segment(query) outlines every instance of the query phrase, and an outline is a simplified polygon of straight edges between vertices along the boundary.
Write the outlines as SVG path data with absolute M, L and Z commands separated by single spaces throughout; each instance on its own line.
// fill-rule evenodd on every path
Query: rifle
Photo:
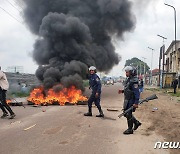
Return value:
M 149 102 L 147 101 L 157 99 L 159 98 L 155 95 L 157 94 L 154 94 L 146 98 L 139 101 L 138 105 L 145 103 L 143 102 Z M 124 111 L 122 111 L 124 112 L 117 116 L 120 118 L 126 114 L 130 111 L 133 110 L 134 107 L 132 105 L 130 108 Z

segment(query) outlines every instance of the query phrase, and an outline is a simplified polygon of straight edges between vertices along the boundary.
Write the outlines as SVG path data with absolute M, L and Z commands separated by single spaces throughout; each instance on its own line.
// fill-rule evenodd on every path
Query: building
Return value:
M 159 69 L 153 69 L 152 71 L 152 77 L 150 72 L 148 75 L 147 73 L 145 77 L 145 82 L 146 84 L 150 84 L 156 86 L 158 86 L 159 80 Z M 151 79 L 152 78 L 152 81 Z
M 6 71 L 8 72 L 15 73 L 24 73 L 24 69 L 23 66 L 11 66 L 7 67 Z
M 165 67 L 165 73 L 163 73 L 164 79 L 164 84 L 163 82 L 164 87 L 168 87 L 171 86 L 171 81 L 172 83 L 173 78 L 178 77 L 180 82 L 180 40 L 177 40 L 176 43 L 176 49 L 178 50 L 175 50 L 175 41 L 172 41 L 172 42 L 168 48 L 167 49 L 165 53 L 166 58 Z
M 165 68 L 166 72 L 175 72 L 179 74 L 180 70 L 179 67 L 180 69 L 180 53 L 179 55 L 180 49 L 180 42 L 178 39 L 176 42 L 176 47 L 178 52 L 176 56 L 175 45 L 175 41 L 172 41 L 172 42 L 168 48 L 165 53 L 166 59 Z M 177 55 L 177 59 L 176 61 L 176 57 Z

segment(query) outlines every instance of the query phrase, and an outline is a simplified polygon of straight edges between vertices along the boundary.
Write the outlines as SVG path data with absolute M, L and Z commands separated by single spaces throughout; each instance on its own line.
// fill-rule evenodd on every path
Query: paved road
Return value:
M 105 119 L 94 117 L 98 113 L 97 108 L 93 107 L 93 117 L 84 117 L 83 113 L 87 111 L 87 106 L 59 106 L 37 107 L 37 108 L 28 106 L 24 109 L 23 107 L 13 107 L 13 109 L 17 115 L 16 119 L 11 120 L 5 119 L 0 119 L 0 154 L 125 154 L 123 153 L 129 154 L 133 153 L 136 154 L 145 153 L 150 154 L 155 153 L 168 153 L 168 151 L 156 150 L 154 148 L 155 141 L 162 141 L 162 137 L 156 134 L 146 135 L 144 125 L 132 135 L 126 136 L 121 133 L 127 128 L 125 117 L 118 120 L 117 116 L 119 112 L 113 112 L 107 111 L 107 108 L 122 110 L 123 95 L 117 95 L 117 90 L 122 85 L 116 84 L 112 86 L 103 86 L 102 105 L 105 115 Z M 88 90 L 86 94 L 90 94 Z M 27 128 L 30 129 L 23 130 Z

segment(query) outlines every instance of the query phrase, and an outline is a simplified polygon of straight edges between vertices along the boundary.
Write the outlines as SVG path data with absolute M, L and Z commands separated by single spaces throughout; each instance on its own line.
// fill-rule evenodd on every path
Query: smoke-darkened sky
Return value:
M 179 22 L 178 17 L 180 13 L 178 9 L 180 6 L 180 2 L 178 1 L 167 0 L 151 1 L 147 4 L 143 3 L 145 1 L 138 0 L 138 3 L 133 4 L 133 13 L 136 17 L 136 27 L 134 31 L 125 33 L 124 35 L 124 39 L 113 39 L 113 43 L 115 46 L 115 52 L 119 54 L 122 59 L 117 66 L 113 67 L 113 70 L 109 73 L 112 75 L 122 75 L 122 69 L 124 65 L 125 60 L 134 57 L 139 57 L 137 58 L 146 57 L 146 61 L 150 67 L 151 61 L 151 51 L 147 47 L 149 46 L 155 49 L 153 61 L 153 68 L 158 67 L 158 63 L 159 49 L 162 44 L 162 39 L 156 36 L 158 34 L 162 35 L 168 38 L 165 43 L 167 47 L 174 38 L 174 21 L 173 10 L 164 5 L 164 2 L 168 3 L 176 7 L 177 13 L 177 39 L 179 39 L 180 33 L 178 29 Z M 34 73 L 37 67 L 36 62 L 32 60 L 33 58 L 31 57 L 33 49 L 33 45 L 35 41 L 38 37 L 31 32 L 29 27 L 25 24 L 21 24 L 14 19 L 2 10 L 0 9 L 1 24 L 0 35 L 1 44 L 0 49 L 0 58 L 2 69 L 5 70 L 8 66 L 17 65 L 24 66 L 24 72 Z M 23 21 L 22 17 L 18 11 L 9 4 L 8 4 L 6 0 L 2 0 L 0 3 L 0 6 L 6 10 L 11 14 Z M 24 5 L 19 6 L 14 3 L 12 3 L 16 6 L 22 11 L 21 7 Z M 137 2 L 137 0 L 133 0 L 131 1 Z M 37 18 L 35 14 L 33 18 Z M 53 58 L 50 62 L 53 63 Z M 93 38 L 91 33 L 91 39 Z
M 36 72 L 38 78 L 43 81 L 44 84 L 48 89 L 59 82 L 63 84 L 64 86 L 72 84 L 79 88 L 82 86 L 82 81 L 85 77 L 86 72 L 89 66 L 95 66 L 99 72 L 109 72 L 114 66 L 118 64 L 120 60 L 120 56 L 115 52 L 115 48 L 112 43 L 112 36 L 122 39 L 125 32 L 128 32 L 133 30 L 135 26 L 135 17 L 132 11 L 132 2 L 125 0 L 95 0 L 91 1 L 87 0 L 35 0 L 24 0 L 25 8 L 23 14 L 25 21 L 32 33 L 33 33 L 39 37 L 34 44 L 33 57 L 37 64 L 40 66 Z

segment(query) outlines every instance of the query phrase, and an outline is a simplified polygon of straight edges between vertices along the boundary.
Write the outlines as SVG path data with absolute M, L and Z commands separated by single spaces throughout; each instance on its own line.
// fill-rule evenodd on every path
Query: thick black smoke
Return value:
M 115 53 L 115 49 L 111 42 L 111 36 L 114 35 L 121 38 L 125 32 L 130 31 L 134 28 L 134 17 L 131 12 L 131 3 L 127 0 L 24 0 L 25 6 L 24 13 L 25 21 L 32 32 L 39 36 L 39 37 L 34 45 L 33 57 L 39 66 L 38 70 L 36 72 L 37 77 L 43 82 L 46 88 L 49 88 L 58 83 L 62 83 L 66 87 L 74 85 L 82 90 L 82 79 L 84 79 L 86 74 L 87 68 L 92 65 L 96 66 L 98 70 L 107 72 L 111 70 L 113 66 L 119 64 L 119 55 Z

